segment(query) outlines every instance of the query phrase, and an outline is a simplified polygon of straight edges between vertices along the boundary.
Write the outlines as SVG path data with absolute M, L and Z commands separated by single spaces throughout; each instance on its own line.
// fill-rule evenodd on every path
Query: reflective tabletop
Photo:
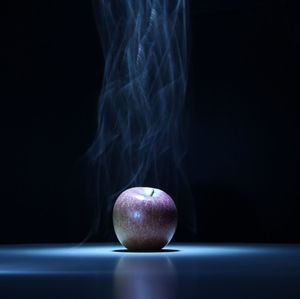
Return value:
M 212 244 L 177 244 L 173 243 L 160 252 L 129 252 L 117 244 L 50 245 L 32 245 L 0 246 L 0 298 L 73 298 L 104 298 L 131 299 L 140 298 L 144 299 L 193 298 L 300 298 L 300 245 L 250 245 L 244 244 L 236 245 L 226 244 L 222 245 Z

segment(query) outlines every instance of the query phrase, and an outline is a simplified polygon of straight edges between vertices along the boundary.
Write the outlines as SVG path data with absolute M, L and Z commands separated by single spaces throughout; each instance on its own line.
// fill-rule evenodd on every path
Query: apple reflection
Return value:
M 119 261 L 115 269 L 114 278 L 114 286 L 115 298 L 120 299 L 129 299 L 127 298 L 135 299 L 139 298 L 148 299 L 173 299 L 176 295 L 176 274 L 175 269 L 171 261 L 168 257 L 150 258 L 122 257 Z

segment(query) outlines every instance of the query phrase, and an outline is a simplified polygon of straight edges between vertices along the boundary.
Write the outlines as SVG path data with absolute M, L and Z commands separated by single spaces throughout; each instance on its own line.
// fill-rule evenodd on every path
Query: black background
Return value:
M 183 241 L 234 242 L 299 242 L 300 214 L 299 166 L 299 128 L 297 87 L 298 57 L 300 36 L 299 15 L 292 1 L 281 1 L 195 0 L 190 2 L 190 71 L 187 104 L 190 122 L 186 166 L 196 202 L 198 234 L 192 234 L 180 226 L 175 239 Z M 92 222 L 92 203 L 88 202 L 82 189 L 78 187 L 82 182 L 76 172 L 76 164 L 91 142 L 94 135 L 97 99 L 101 86 L 103 63 L 100 42 L 94 20 L 91 1 L 64 1 L 10 2 L 1 13 L 1 26 L 4 32 L 1 36 L 1 132 L 0 169 L 1 173 L 0 196 L 0 243 L 81 241 L 86 235 Z M 102 236 L 96 236 L 94 240 L 100 240 Z

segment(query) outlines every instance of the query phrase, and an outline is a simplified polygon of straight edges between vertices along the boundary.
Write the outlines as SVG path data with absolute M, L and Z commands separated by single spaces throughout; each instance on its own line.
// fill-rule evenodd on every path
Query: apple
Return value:
M 121 244 L 131 251 L 151 251 L 160 250 L 170 242 L 175 232 L 177 225 L 177 211 L 175 203 L 169 195 L 160 189 L 147 187 L 133 187 L 121 193 L 117 199 L 113 209 L 113 224 L 116 235 Z

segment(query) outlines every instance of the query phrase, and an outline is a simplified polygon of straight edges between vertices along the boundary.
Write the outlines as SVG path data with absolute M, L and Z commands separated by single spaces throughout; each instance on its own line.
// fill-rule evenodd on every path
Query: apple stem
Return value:
M 150 193 L 150 196 L 154 196 L 153 195 L 155 191 L 153 188 L 151 195 Z

